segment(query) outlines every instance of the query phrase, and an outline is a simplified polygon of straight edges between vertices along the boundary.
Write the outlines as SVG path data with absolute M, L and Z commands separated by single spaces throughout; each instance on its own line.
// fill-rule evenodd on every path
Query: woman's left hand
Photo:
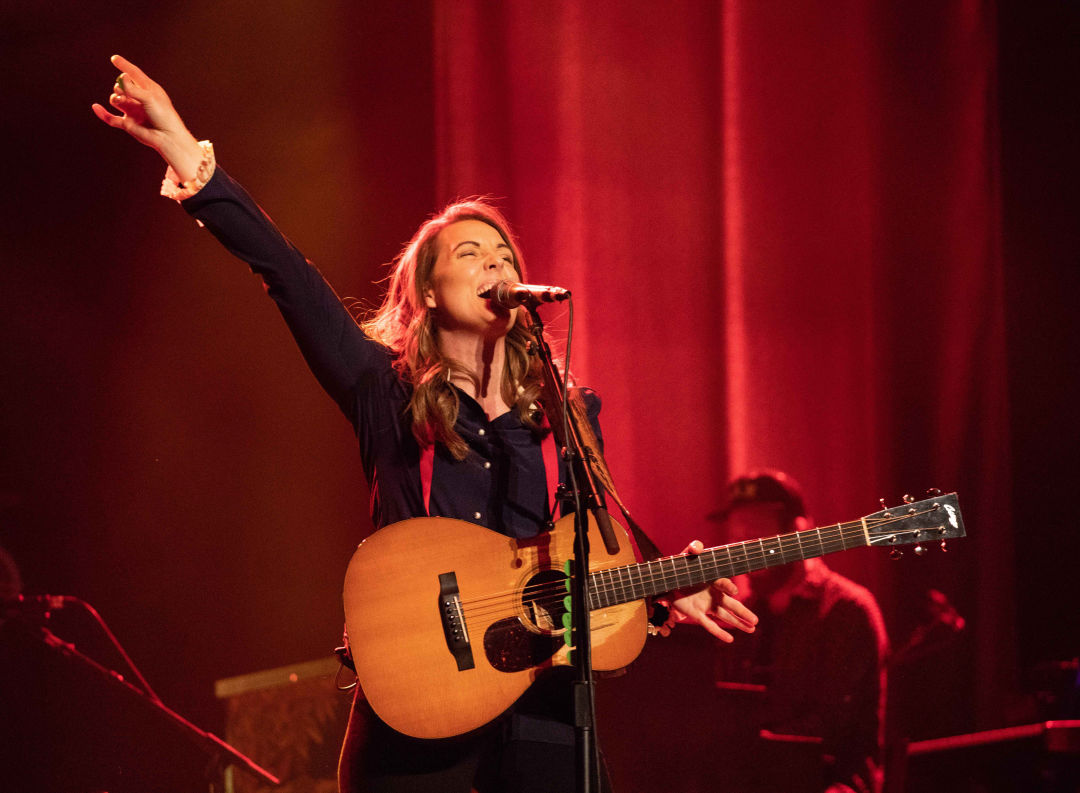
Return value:
M 737 599 L 738 589 L 730 579 L 722 578 L 691 590 L 678 590 L 659 598 L 659 602 L 670 610 L 670 615 L 659 631 L 666 636 L 674 624 L 691 622 L 699 624 L 715 637 L 727 643 L 734 642 L 734 636 L 726 628 L 752 633 L 758 621 L 758 617 Z M 696 539 L 681 553 L 700 554 L 704 545 Z

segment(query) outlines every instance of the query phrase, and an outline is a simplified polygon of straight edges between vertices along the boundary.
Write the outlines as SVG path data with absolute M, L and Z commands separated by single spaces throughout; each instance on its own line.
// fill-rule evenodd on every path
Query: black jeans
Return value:
M 541 681 L 504 715 L 485 726 L 461 736 L 436 740 L 416 739 L 394 731 L 377 717 L 360 693 L 354 701 L 339 767 L 340 793 L 483 793 L 573 793 L 576 779 L 575 739 L 569 716 L 569 688 L 564 681 Z M 610 782 L 602 761 L 600 791 L 610 793 Z

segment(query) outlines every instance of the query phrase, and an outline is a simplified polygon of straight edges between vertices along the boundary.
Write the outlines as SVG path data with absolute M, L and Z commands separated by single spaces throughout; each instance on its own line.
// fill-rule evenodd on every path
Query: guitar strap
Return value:
M 595 479 L 611 497 L 618 507 L 631 530 L 632 537 L 642 558 L 647 561 L 658 559 L 663 555 L 651 539 L 634 519 L 618 493 L 609 469 L 600 450 L 600 446 L 588 417 L 582 389 L 576 387 L 569 390 L 568 401 L 579 426 L 587 462 Z

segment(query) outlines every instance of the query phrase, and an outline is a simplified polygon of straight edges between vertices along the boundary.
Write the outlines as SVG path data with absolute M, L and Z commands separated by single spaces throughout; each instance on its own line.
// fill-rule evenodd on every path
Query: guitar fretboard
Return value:
M 869 537 L 862 520 L 715 547 L 696 555 L 676 556 L 594 572 L 589 576 L 590 606 L 592 610 L 650 597 L 675 590 L 693 587 L 707 582 L 836 552 L 869 545 Z

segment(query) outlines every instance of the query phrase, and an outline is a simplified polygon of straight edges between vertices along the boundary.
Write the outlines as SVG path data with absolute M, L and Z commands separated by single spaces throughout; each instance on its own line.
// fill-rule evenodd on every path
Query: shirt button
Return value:
M 491 468 L 491 462 L 489 461 L 485 461 L 483 466 L 486 470 Z
M 484 428 L 480 428 L 478 431 L 478 435 L 481 436 L 485 436 L 486 432 Z
M 480 520 L 482 516 L 480 512 L 474 512 L 473 516 L 475 520 Z

